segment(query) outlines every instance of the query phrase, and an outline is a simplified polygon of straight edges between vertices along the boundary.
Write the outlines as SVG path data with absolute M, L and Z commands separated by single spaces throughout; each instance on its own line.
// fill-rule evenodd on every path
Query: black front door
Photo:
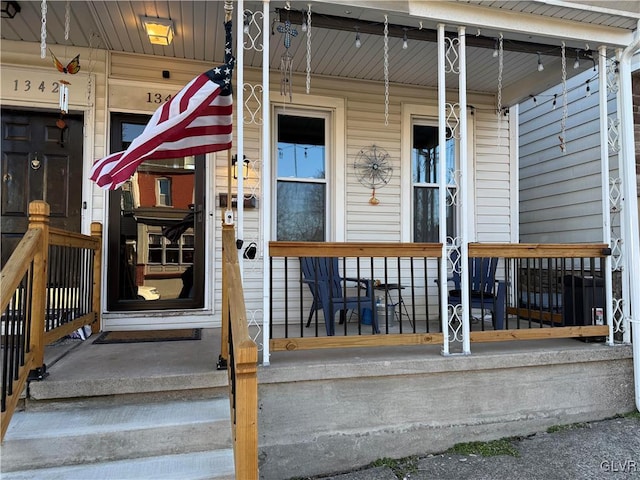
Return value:
M 81 232 L 83 141 L 83 118 L 78 115 L 65 116 L 62 123 L 58 113 L 13 110 L 3 108 L 1 112 L 2 136 L 2 168 L 1 211 L 2 265 L 4 265 L 28 228 L 28 204 L 34 200 L 45 200 L 51 208 L 50 226 L 76 232 Z
M 141 164 L 129 181 L 109 194 L 107 306 L 110 311 L 202 308 L 204 304 L 204 236 L 205 165 L 203 156 L 148 161 Z M 111 122 L 111 152 L 124 151 L 144 129 L 149 117 L 141 115 L 113 114 Z

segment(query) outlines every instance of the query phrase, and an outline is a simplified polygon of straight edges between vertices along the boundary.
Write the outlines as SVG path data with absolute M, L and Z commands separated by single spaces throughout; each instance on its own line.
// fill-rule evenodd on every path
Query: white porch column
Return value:
M 449 355 L 449 319 L 448 308 L 447 269 L 448 260 L 446 222 L 446 190 L 447 186 L 446 165 L 446 86 L 445 63 L 445 47 L 444 24 L 438 24 L 437 28 L 438 48 L 438 121 L 439 143 L 438 187 L 439 197 L 439 240 L 442 245 L 442 257 L 440 263 L 440 302 L 441 308 L 440 312 L 443 335 L 443 355 Z
M 609 160 L 608 129 L 607 93 L 607 83 L 606 58 L 607 50 L 606 46 L 602 46 L 598 49 L 599 53 L 598 82 L 599 80 L 599 103 L 601 175 L 602 212 L 603 224 L 603 242 L 612 248 L 611 239 L 611 230 L 610 181 L 609 171 L 610 167 Z M 605 257 L 604 268 L 605 284 L 609 286 L 605 293 L 605 303 L 606 315 L 609 325 L 608 344 L 613 346 L 613 339 L 614 329 L 612 283 L 611 256 Z
M 463 354 L 470 354 L 470 308 L 468 266 L 468 254 L 469 232 L 468 218 L 469 206 L 468 170 L 467 139 L 467 116 L 466 75 L 466 52 L 465 27 L 458 27 L 459 51 L 459 112 L 460 122 L 459 126 L 460 136 L 460 187 L 457 193 L 460 201 L 461 235 L 460 249 L 461 267 L 461 289 L 463 332 Z
M 244 42 L 244 26 L 243 22 L 244 10 L 244 0 L 237 0 L 236 43 L 236 72 L 237 76 L 236 97 L 236 159 L 237 183 L 237 211 L 236 234 L 236 239 L 244 239 L 244 225 L 243 178 L 242 169 L 244 154 Z M 243 264 L 243 256 L 239 254 L 238 259 L 240 268 L 241 278 L 244 279 Z M 227 205 L 228 210 L 232 208 L 232 192 L 228 192 Z
M 260 214 L 261 218 L 263 265 L 263 278 L 265 279 L 263 289 L 263 359 L 262 364 L 266 366 L 270 364 L 269 340 L 270 336 L 270 304 L 269 283 L 271 275 L 268 244 L 271 237 L 271 164 L 270 160 L 271 154 L 270 129 L 269 74 L 269 56 L 270 52 L 269 43 L 269 0 L 263 0 L 263 32 L 262 87 L 263 91 L 262 100 L 262 142 L 261 189 L 262 193 Z
M 640 410 L 640 237 L 638 218 L 637 189 L 635 170 L 633 107 L 631 64 L 631 59 L 634 53 L 640 46 L 640 20 L 634 33 L 634 39 L 620 56 L 619 71 L 620 85 L 619 89 L 621 130 L 621 141 L 620 162 L 626 173 L 622 178 L 622 184 L 625 200 L 625 207 L 623 213 L 623 220 L 626 235 L 624 244 L 627 273 L 630 285 L 629 298 L 631 314 L 630 318 L 634 359 L 634 375 L 636 408 Z

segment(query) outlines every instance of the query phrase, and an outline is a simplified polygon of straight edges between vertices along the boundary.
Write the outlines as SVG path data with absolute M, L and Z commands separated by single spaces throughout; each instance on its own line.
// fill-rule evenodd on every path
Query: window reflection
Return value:
M 195 247 L 194 212 L 195 161 L 193 157 L 146 161 L 142 163 L 130 180 L 123 185 L 120 204 L 121 272 L 120 300 L 134 299 L 143 300 L 175 299 L 184 296 L 185 277 L 193 274 L 194 251 Z M 121 131 L 124 149 L 144 130 L 144 125 L 123 123 Z M 147 295 L 150 290 L 158 295 Z M 192 279 L 186 279 L 192 284 Z

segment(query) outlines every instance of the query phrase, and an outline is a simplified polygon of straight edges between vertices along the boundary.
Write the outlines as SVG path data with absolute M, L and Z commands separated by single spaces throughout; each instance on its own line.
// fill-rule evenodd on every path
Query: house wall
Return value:
M 567 117 L 564 137 L 566 144 L 565 152 L 561 147 L 563 103 L 561 85 L 556 86 L 520 104 L 519 128 L 520 242 L 601 242 L 603 237 L 600 146 L 599 101 L 597 73 L 590 69 L 567 81 Z M 616 110 L 615 96 L 609 95 L 608 107 L 609 117 L 614 117 Z M 610 151 L 611 176 L 616 177 L 617 155 Z M 555 109 L 552 103 L 557 94 Z
M 273 71 L 271 86 L 271 108 L 325 108 L 334 110 L 334 124 L 330 188 L 332 202 L 330 240 L 347 241 L 411 241 L 410 185 L 410 148 L 406 148 L 411 116 L 402 115 L 408 105 L 415 114 L 437 117 L 437 91 L 428 88 L 391 84 L 389 88 L 389 118 L 385 126 L 384 86 L 380 83 L 324 77 L 312 77 L 310 96 L 304 92 L 305 77 L 294 76 L 292 101 L 280 95 L 279 74 Z M 91 220 L 106 223 L 106 193 L 87 179 L 93 160 L 108 154 L 109 118 L 111 112 L 150 114 L 169 96 L 212 65 L 198 62 L 105 51 L 74 49 L 73 53 L 81 53 L 82 72 L 91 74 L 95 79 L 91 85 L 93 98 L 82 102 L 87 114 L 84 192 L 88 206 L 83 232 L 87 233 Z M 471 241 L 510 241 L 515 214 L 511 208 L 510 196 L 514 188 L 511 180 L 514 166 L 509 164 L 509 119 L 495 116 L 494 96 L 469 93 L 469 165 Z M 210 220 L 207 232 L 207 278 L 213 280 L 205 301 L 205 309 L 192 315 L 181 312 L 141 313 L 140 318 L 127 314 L 107 314 L 103 316 L 104 324 L 119 329 L 134 325 L 138 328 L 158 328 L 159 323 L 167 328 L 178 325 L 210 326 L 219 325 L 220 283 L 219 283 L 222 211 L 219 207 L 219 194 L 226 191 L 227 152 L 209 154 L 211 168 L 207 181 L 207 208 Z M 245 197 L 256 197 L 256 208 L 245 208 L 241 229 L 245 247 L 251 242 L 257 242 L 259 252 L 255 259 L 243 261 L 247 306 L 251 316 L 261 320 L 263 288 L 265 283 L 262 277 L 262 216 L 272 214 L 261 209 L 264 199 L 261 184 L 263 149 L 260 120 L 263 111 L 258 111 L 257 121 L 250 122 L 249 109 L 258 109 L 259 98 L 251 97 L 245 87 L 244 153 L 251 161 L 249 178 L 244 183 Z M 353 169 L 353 163 L 360 149 L 374 144 L 387 150 L 394 171 L 389 183 L 375 192 L 380 204 L 370 205 L 371 190 L 359 183 Z M 50 59 L 39 59 L 39 44 L 4 41 L 1 46 L 3 67 L 11 64 L 30 70 L 37 68 L 53 70 Z M 261 80 L 261 71 L 247 69 L 244 81 L 257 86 Z M 16 102 L 16 106 L 35 106 L 51 109 L 57 108 L 57 97 L 38 105 Z M 162 78 L 162 70 L 170 71 L 170 79 Z M 455 102 L 457 95 L 451 93 L 448 101 Z M 10 105 L 3 92 L 3 105 Z M 238 142 L 234 137 L 234 154 Z M 72 92 L 72 108 L 76 102 Z

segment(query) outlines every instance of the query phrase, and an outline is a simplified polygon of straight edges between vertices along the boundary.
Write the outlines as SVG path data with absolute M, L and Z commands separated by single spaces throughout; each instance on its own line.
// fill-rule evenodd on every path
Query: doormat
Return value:
M 102 333 L 94 340 L 93 344 L 107 344 L 130 343 L 178 341 L 195 340 L 201 340 L 201 328 L 193 328 L 191 329 L 157 330 L 141 331 L 110 331 Z

